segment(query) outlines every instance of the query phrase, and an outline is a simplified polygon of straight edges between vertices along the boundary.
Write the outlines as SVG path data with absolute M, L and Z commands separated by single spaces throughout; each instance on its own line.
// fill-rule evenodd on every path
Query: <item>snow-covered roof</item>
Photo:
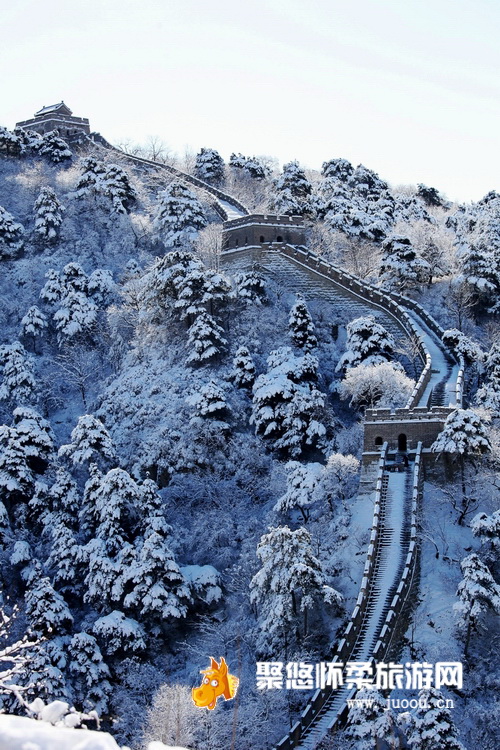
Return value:
M 42 107 L 42 109 L 35 113 L 35 117 L 46 114 L 58 112 L 59 114 L 63 109 L 65 114 L 72 115 L 72 112 L 68 106 L 63 101 L 59 102 L 59 103 L 47 106 Z

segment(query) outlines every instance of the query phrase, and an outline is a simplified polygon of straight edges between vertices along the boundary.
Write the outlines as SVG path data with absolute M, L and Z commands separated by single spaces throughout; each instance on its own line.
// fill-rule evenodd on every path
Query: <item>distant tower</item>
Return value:
M 90 134 L 89 120 L 86 118 L 74 117 L 70 108 L 62 101 L 60 103 L 44 107 L 36 113 L 32 119 L 16 123 L 16 127 L 36 132 L 42 135 L 53 130 L 57 130 L 62 137 L 69 138 L 75 137 L 82 133 Z

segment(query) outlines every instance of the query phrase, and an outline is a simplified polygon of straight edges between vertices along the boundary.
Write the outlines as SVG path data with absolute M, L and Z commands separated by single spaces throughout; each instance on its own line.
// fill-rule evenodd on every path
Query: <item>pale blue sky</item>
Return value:
M 0 123 L 10 128 L 43 106 L 65 99 L 76 115 L 90 117 L 91 127 L 113 142 L 128 138 L 141 143 L 150 135 L 160 135 L 176 152 L 213 146 L 227 159 L 232 151 L 276 156 L 282 163 L 296 157 L 305 167 L 320 168 L 323 161 L 338 155 L 371 168 L 393 184 L 425 182 L 460 200 L 477 200 L 490 189 L 500 190 L 500 0 L 255 0 L 250 4 L 226 0 L 99 0 L 1 0 L 0 5 Z

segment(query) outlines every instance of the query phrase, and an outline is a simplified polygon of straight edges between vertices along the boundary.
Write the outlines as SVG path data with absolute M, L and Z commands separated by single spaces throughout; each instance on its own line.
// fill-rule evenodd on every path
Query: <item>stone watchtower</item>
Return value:
M 224 223 L 222 245 L 222 251 L 228 251 L 245 247 L 260 247 L 272 244 L 277 245 L 285 244 L 303 246 L 306 242 L 305 227 L 302 217 L 283 215 L 272 215 L 254 214 L 231 220 Z
M 61 137 L 68 139 L 74 138 L 83 133 L 87 134 L 91 133 L 88 118 L 74 117 L 70 108 L 62 101 L 60 103 L 44 107 L 36 113 L 32 119 L 16 123 L 16 127 L 33 131 L 42 135 L 50 131 L 57 130 Z

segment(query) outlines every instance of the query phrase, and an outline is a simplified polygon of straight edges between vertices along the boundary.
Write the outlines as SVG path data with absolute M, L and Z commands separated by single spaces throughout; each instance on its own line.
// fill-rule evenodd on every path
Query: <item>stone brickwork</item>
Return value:
M 72 111 L 63 102 L 43 108 L 32 117 L 34 118 L 16 123 L 16 127 L 36 132 L 42 135 L 56 129 L 63 138 L 71 138 L 79 135 L 83 133 L 88 134 L 90 133 L 89 119 L 72 116 Z
M 368 409 L 365 414 L 364 431 L 364 451 L 368 456 L 371 452 L 380 450 L 382 445 L 387 441 L 389 451 L 414 451 L 420 441 L 424 450 L 429 449 L 443 428 L 445 420 L 452 409 L 443 407 L 434 407 L 430 409 L 417 407 L 412 410 L 404 409 Z
M 252 247 L 274 243 L 297 245 L 304 245 L 306 241 L 305 227 L 301 217 L 255 214 L 225 222 L 223 229 L 222 247 L 223 251 L 244 247 Z

